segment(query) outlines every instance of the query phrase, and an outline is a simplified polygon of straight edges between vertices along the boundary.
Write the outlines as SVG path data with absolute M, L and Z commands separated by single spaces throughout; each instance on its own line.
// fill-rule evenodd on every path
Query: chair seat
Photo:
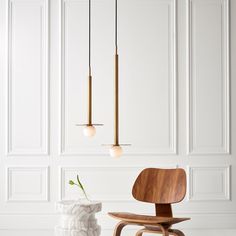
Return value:
M 128 222 L 133 223 L 144 225 L 146 224 L 150 225 L 161 224 L 166 224 L 170 225 L 178 223 L 183 221 L 190 220 L 190 218 L 182 218 L 164 217 L 159 217 L 155 216 L 143 215 L 136 214 L 125 212 L 110 212 L 109 215 L 117 219 Z

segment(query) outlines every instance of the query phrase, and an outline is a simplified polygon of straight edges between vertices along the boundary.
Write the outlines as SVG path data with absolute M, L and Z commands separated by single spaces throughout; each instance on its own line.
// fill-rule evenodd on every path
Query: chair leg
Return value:
M 137 231 L 135 235 L 136 236 L 142 236 L 142 235 L 145 231 L 145 229 L 141 229 Z
M 169 230 L 170 235 L 177 236 L 185 236 L 183 232 L 179 230 L 174 229 L 170 229 L 172 230 Z
M 143 233 L 149 233 L 162 234 L 163 236 L 163 231 L 159 229 L 152 230 L 147 228 L 142 228 L 144 229 L 141 229 L 138 231 L 137 232 L 135 235 L 136 236 L 142 236 Z
M 169 236 L 169 232 L 168 229 L 165 229 L 163 232 L 163 236 Z
M 145 228 L 141 229 L 138 231 L 137 232 L 135 236 L 142 236 L 142 234 L 146 232 L 147 233 L 162 234 L 164 236 L 171 236 L 169 235 L 176 236 L 185 236 L 183 232 L 179 230 L 175 229 L 166 228 L 161 225 L 158 225 L 158 227 L 152 227 L 148 226 Z
M 128 225 L 128 223 L 123 221 L 119 222 L 116 226 L 114 230 L 113 236 L 120 236 L 121 234 L 122 229 L 127 225 Z
M 137 232 L 135 236 L 142 236 L 142 234 L 146 232 L 147 233 L 162 234 L 164 236 L 168 236 L 170 235 L 168 229 L 169 228 L 165 228 L 161 225 L 158 225 L 158 227 L 151 227 L 149 226 L 145 228 L 141 229 L 138 231 Z

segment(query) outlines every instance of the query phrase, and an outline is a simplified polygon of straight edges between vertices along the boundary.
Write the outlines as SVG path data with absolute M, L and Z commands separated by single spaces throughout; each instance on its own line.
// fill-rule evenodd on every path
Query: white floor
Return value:
M 54 236 L 54 231 L 52 230 L 0 230 L 0 236 Z M 189 230 L 184 230 L 185 235 L 188 236 L 235 236 L 236 234 L 236 229 L 226 230 L 191 230 L 187 229 Z M 122 236 L 131 236 L 135 235 L 135 231 L 126 229 L 125 231 L 124 229 Z M 110 236 L 112 235 L 112 231 L 110 230 L 105 230 L 104 232 L 103 230 L 101 236 Z M 151 236 L 151 234 L 146 234 L 149 235 Z

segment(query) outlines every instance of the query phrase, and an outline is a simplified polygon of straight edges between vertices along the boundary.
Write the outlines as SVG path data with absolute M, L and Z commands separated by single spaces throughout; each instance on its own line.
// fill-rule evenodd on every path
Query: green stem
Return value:
M 84 189 L 82 188 L 81 187 L 79 184 L 75 183 L 74 184 L 81 188 L 87 200 L 90 201 Z

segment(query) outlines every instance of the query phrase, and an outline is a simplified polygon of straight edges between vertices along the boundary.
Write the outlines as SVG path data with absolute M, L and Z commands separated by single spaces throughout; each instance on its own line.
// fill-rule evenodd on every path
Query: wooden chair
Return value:
M 137 178 L 135 182 L 133 187 L 132 194 L 135 199 L 139 201 L 151 203 L 155 204 L 156 216 L 140 215 L 131 213 L 121 212 L 113 212 L 107 213 L 111 216 L 117 219 L 121 220 L 115 228 L 113 236 L 120 236 L 123 228 L 127 225 L 132 225 L 145 226 L 135 234 L 137 236 L 142 236 L 144 232 L 151 233 L 161 234 L 165 236 L 173 235 L 176 236 L 184 236 L 183 232 L 176 230 L 171 229 L 171 225 L 184 221 L 191 219 L 189 218 L 177 218 L 173 217 L 172 212 L 171 204 L 176 203 L 182 201 L 185 196 L 186 192 L 186 174 L 184 170 L 179 168 L 175 169 L 165 169 L 147 168 L 142 171 Z

